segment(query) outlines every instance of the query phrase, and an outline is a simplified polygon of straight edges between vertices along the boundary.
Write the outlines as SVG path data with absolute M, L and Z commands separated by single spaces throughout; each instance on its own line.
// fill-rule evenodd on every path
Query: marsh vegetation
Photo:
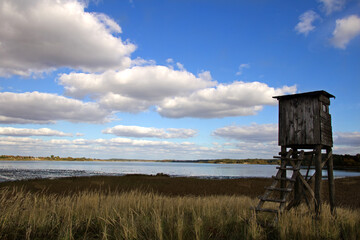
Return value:
M 125 192 L 85 191 L 70 195 L 63 195 L 35 193 L 16 188 L 11 189 L 7 188 L 1 190 L 0 206 L 1 210 L 0 221 L 0 239 L 356 239 L 360 234 L 360 215 L 358 210 L 338 209 L 336 217 L 331 216 L 327 204 L 319 219 L 315 219 L 314 215 L 303 206 L 282 215 L 277 223 L 273 223 L 273 215 L 260 215 L 256 217 L 250 208 L 256 204 L 256 200 L 245 196 L 166 196 L 158 194 L 135 191 Z
M 327 203 L 324 207 L 320 218 L 316 219 L 313 213 L 303 205 L 282 215 L 277 223 L 273 223 L 273 215 L 262 214 L 255 217 L 251 208 L 257 204 L 255 196 L 260 195 L 270 179 L 229 179 L 225 180 L 184 178 L 172 178 L 165 176 L 152 176 L 134 175 L 136 176 L 68 178 L 49 180 L 36 180 L 0 183 L 0 239 L 357 239 L 360 235 L 360 206 L 358 206 L 358 194 L 353 192 L 358 188 L 360 178 L 337 179 L 336 183 L 339 189 L 337 196 L 343 195 L 338 201 L 337 216 L 331 216 Z M 355 199 L 349 202 L 345 199 Z M 349 204 L 341 204 L 342 201 Z

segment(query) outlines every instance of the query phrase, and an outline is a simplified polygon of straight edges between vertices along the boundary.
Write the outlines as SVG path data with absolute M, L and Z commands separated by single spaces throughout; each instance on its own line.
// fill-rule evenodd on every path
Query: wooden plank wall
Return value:
M 327 146 L 332 146 L 332 140 L 331 117 L 328 111 L 326 112 L 322 111 L 322 106 L 323 102 L 320 102 L 318 97 L 308 96 L 303 96 L 299 98 L 282 99 L 279 104 L 279 145 L 282 146 L 305 145 L 316 145 L 321 144 Z M 324 99 L 325 104 L 330 103 L 329 98 Z

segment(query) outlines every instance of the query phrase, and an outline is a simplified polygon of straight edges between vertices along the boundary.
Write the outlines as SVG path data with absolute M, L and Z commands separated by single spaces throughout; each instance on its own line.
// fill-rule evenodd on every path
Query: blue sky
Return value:
M 172 1 L 118 1 L 36 0 L 32 1 L 2 0 L 0 6 L 0 154 L 44 156 L 54 155 L 79 157 L 157 159 L 264 158 L 270 158 L 278 153 L 277 138 L 278 107 L 272 96 L 319 90 L 324 90 L 336 96 L 330 107 L 333 122 L 334 152 L 353 154 L 360 153 L 360 78 L 360 0 L 257 1 L 206 1 L 200 0 Z

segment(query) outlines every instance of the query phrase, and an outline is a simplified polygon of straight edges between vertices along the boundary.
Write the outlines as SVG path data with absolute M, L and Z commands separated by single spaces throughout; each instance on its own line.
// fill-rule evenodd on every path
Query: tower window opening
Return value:
M 322 107 L 323 112 L 327 112 L 327 105 L 323 104 Z

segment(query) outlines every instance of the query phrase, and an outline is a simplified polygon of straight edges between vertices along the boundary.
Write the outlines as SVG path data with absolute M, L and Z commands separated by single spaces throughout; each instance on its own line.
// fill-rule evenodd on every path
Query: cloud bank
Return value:
M 0 5 L 0 76 L 17 75 L 28 75 L 34 73 L 52 70 L 56 68 L 65 67 L 87 71 L 103 71 L 109 69 L 123 69 L 129 67 L 131 63 L 130 54 L 136 49 L 135 45 L 124 41 L 117 35 L 121 33 L 121 28 L 116 22 L 106 15 L 102 14 L 85 12 L 86 3 L 73 0 L 59 0 L 55 1 L 41 0 L 23 1 L 1 0 Z
M 221 118 L 231 116 L 240 116 L 253 115 L 262 109 L 262 105 L 274 105 L 277 103 L 271 96 L 296 92 L 296 86 L 285 87 L 275 89 L 263 83 L 257 82 L 243 83 L 245 82 L 235 82 L 227 85 L 218 83 L 213 81 L 210 73 L 206 71 L 201 73 L 196 76 L 185 70 L 175 70 L 169 67 L 163 66 L 139 66 L 120 71 L 108 71 L 101 74 L 81 73 L 62 74 L 59 79 L 59 83 L 63 85 L 66 91 L 66 95 L 81 99 L 87 96 L 95 100 L 103 107 L 112 111 L 134 112 L 134 113 L 148 110 L 151 106 L 155 106 L 158 113 L 162 116 L 172 118 L 192 117 L 199 118 Z
M 22 128 L 4 127 L 0 127 L 0 135 L 9 136 L 60 136 L 58 137 L 74 136 L 70 133 L 65 133 L 61 131 L 54 130 L 47 128 L 34 129 Z
M 231 84 L 218 84 L 216 87 L 203 89 L 197 91 L 188 96 L 182 96 L 164 99 L 158 106 L 157 110 L 161 116 L 172 118 L 192 117 L 197 118 L 220 118 L 232 116 L 241 116 L 254 115 L 263 108 L 263 105 L 276 105 L 277 101 L 272 98 L 274 96 L 287 94 L 296 92 L 296 86 L 277 88 L 273 88 L 264 83 L 256 82 L 251 82 L 247 83 L 243 82 L 234 82 Z
M 360 147 L 360 136 L 360 132 L 336 132 L 334 138 L 334 140 L 335 144 L 342 145 L 347 145 L 356 147 Z M 360 148 L 359 149 L 359 154 L 360 152 Z
M 277 137 L 275 124 L 254 124 L 247 126 L 229 126 L 215 130 L 218 136 L 237 141 L 221 143 L 214 142 L 212 146 L 201 146 L 197 144 L 188 142 L 176 142 L 153 140 L 135 139 L 120 137 L 108 139 L 96 138 L 98 139 L 83 139 L 81 138 L 72 140 L 64 139 L 56 139 L 44 140 L 35 138 L 16 136 L 12 136 L 0 137 L 0 149 L 3 154 L 14 154 L 40 156 L 47 156 L 51 155 L 68 156 L 70 151 L 73 157 L 80 157 L 84 156 L 101 158 L 108 157 L 126 158 L 157 159 L 158 161 L 160 155 L 163 159 L 207 159 L 222 158 L 226 157 L 231 158 L 262 158 L 266 157 L 271 158 L 279 149 L 278 143 L 271 138 Z M 341 154 L 355 154 L 359 153 L 360 136 L 358 132 L 339 132 L 334 134 L 334 152 Z M 238 137 L 231 134 L 231 130 L 235 131 L 243 137 Z
M 103 130 L 102 133 L 108 134 L 112 134 L 123 137 L 149 138 L 159 138 L 163 139 L 178 138 L 190 138 L 195 136 L 197 132 L 196 130 L 190 129 L 179 129 L 173 128 L 163 129 L 150 127 L 130 126 L 119 125 Z
M 73 73 L 61 75 L 58 82 L 64 86 L 66 95 L 81 99 L 88 96 L 97 101 L 104 107 L 112 110 L 128 112 L 139 112 L 147 110 L 151 106 L 157 104 L 165 98 L 171 96 L 186 95 L 196 90 L 217 84 L 213 81 L 209 72 L 203 72 L 196 76 L 191 73 L 184 70 L 177 70 L 164 66 L 137 66 L 121 71 L 109 71 L 99 74 Z
M 278 136 L 278 124 L 258 124 L 254 123 L 249 126 L 239 126 L 235 125 L 227 126 L 220 128 L 216 129 L 213 133 L 214 136 L 224 137 L 222 138 L 237 140 L 245 142 L 267 142 L 276 141 Z
M 72 122 L 79 122 L 100 123 L 108 120 L 110 112 L 99 107 L 98 103 L 85 103 L 81 101 L 60 96 L 54 94 L 42 93 L 36 92 L 15 93 L 9 92 L 0 92 L 0 123 L 25 123 L 44 124 L 53 123 L 57 120 L 66 120 Z
M 197 159 L 215 159 L 227 157 L 232 158 L 259 157 L 266 155 L 272 156 L 274 148 L 272 145 L 265 145 L 261 143 L 255 144 L 241 144 L 224 147 L 218 144 L 213 146 L 205 147 L 194 143 L 186 142 L 174 142 L 166 141 L 142 140 L 117 137 L 119 138 L 103 139 L 99 138 L 90 140 L 86 139 L 76 139 L 72 140 L 62 139 L 57 139 L 45 140 L 27 137 L 0 137 L 0 151 L 5 154 L 20 155 L 45 156 L 55 155 L 67 157 L 70 152 L 72 157 L 80 157 L 85 156 L 99 158 L 106 156 L 113 158 L 155 159 L 153 160 L 170 159 L 188 160 Z M 20 149 L 18 146 L 22 146 Z

